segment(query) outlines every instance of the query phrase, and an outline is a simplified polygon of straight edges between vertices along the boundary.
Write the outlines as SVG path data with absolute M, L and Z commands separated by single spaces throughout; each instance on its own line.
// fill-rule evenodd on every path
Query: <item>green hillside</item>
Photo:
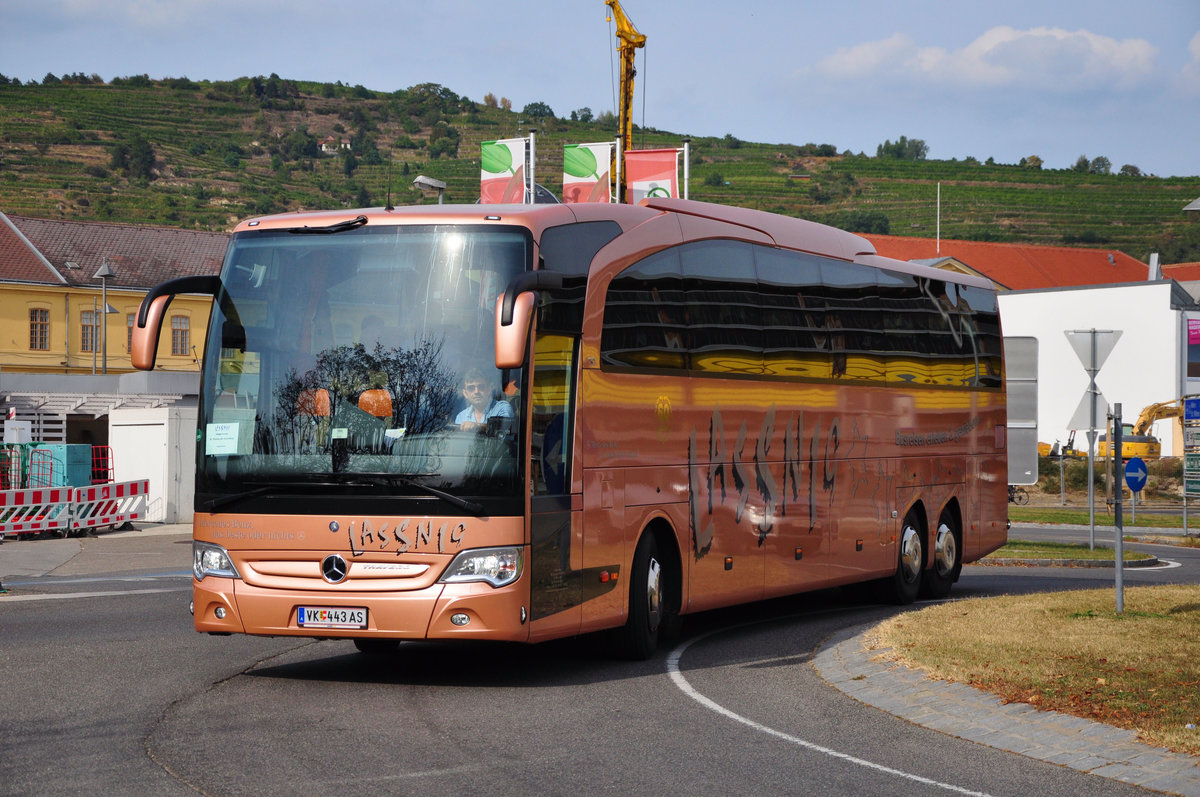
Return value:
M 41 217 L 149 223 L 222 231 L 245 216 L 285 210 L 382 205 L 390 184 L 395 205 L 436 201 L 413 190 L 410 182 L 419 172 L 448 182 L 448 202 L 472 202 L 478 195 L 480 141 L 522 135 L 537 127 L 537 181 L 560 193 L 563 144 L 612 139 L 616 126 L 609 113 L 589 123 L 530 116 L 462 98 L 446 87 L 427 84 L 388 94 L 343 85 L 293 82 L 275 76 L 217 83 L 135 77 L 104 83 L 78 76 L 49 85 L 0 85 L 0 211 Z M 810 218 L 855 230 L 933 237 L 937 222 L 937 185 L 941 185 L 941 235 L 946 238 L 1112 247 L 1143 259 L 1169 235 L 1196 227 L 1180 210 L 1200 194 L 1200 179 L 1094 174 L 967 161 L 904 160 L 837 153 L 836 146 L 751 143 L 728 136 L 691 138 L 690 197 Z M 679 146 L 687 132 L 637 130 L 634 147 Z M 350 145 L 336 154 L 322 154 L 319 143 L 328 138 Z

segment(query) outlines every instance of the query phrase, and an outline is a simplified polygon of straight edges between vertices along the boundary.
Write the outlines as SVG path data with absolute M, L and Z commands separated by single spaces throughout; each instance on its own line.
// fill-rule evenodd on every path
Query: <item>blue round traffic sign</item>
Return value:
M 1132 457 L 1125 463 L 1125 480 L 1131 491 L 1135 493 L 1141 492 L 1146 483 L 1148 474 L 1146 466 L 1143 460 L 1138 457 Z

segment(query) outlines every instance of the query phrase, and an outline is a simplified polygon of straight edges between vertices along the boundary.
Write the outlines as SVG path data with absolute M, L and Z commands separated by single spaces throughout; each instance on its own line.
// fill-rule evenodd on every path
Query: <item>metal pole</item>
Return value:
M 97 350 L 95 338 L 96 299 L 93 295 L 93 313 L 91 323 L 91 330 L 89 334 L 91 347 L 93 354 L 92 375 L 96 375 L 97 363 Z
M 1063 448 L 1060 448 L 1059 453 L 1060 475 L 1060 505 L 1066 506 L 1065 491 L 1065 477 L 1064 456 L 1064 452 Z
M 1090 424 L 1088 432 L 1089 449 L 1088 466 L 1089 539 L 1089 549 L 1094 550 L 1095 544 L 1094 470 L 1096 427 L 1096 386 L 1095 382 L 1096 370 L 1096 336 L 1097 330 L 1091 328 L 1089 379 L 1090 413 Z
M 107 374 L 107 314 L 108 305 L 106 297 L 106 278 L 102 278 L 102 303 L 101 324 L 102 328 L 103 366 L 102 373 Z
M 1115 500 L 1115 570 L 1116 614 L 1123 614 L 1124 608 L 1123 583 L 1123 505 L 1122 498 L 1123 490 L 1117 485 Z M 1113 403 L 1113 442 L 1115 446 L 1116 462 L 1121 462 L 1122 456 L 1122 434 L 1121 403 Z
M 684 160 L 683 171 L 683 185 L 682 198 L 689 199 L 690 171 L 690 139 L 683 139 L 683 156 Z

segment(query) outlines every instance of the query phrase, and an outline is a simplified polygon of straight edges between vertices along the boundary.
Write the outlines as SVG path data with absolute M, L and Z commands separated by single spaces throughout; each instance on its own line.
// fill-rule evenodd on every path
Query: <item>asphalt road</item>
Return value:
M 359 655 L 348 642 L 201 636 L 190 628 L 187 536 L 136 533 L 86 540 L 8 542 L 0 546 L 0 579 L 10 591 L 0 602 L 0 793 L 305 794 L 329 793 L 654 794 L 982 794 L 1109 795 L 1147 792 L 928 730 L 860 703 L 825 683 L 809 662 L 825 641 L 842 629 L 874 623 L 899 609 L 871 603 L 852 591 L 825 592 L 688 618 L 677 644 L 646 663 L 612 659 L 603 635 L 536 646 L 407 644 L 392 656 Z M 1102 586 L 1112 582 L 1112 571 L 967 567 L 954 596 Z M 1199 552 L 1175 547 L 1166 551 L 1180 566 L 1126 571 L 1126 585 L 1197 581 Z M 64 561 L 41 576 L 29 561 L 43 544 L 63 547 Z M 1063 533 L 1016 529 L 1013 536 Z

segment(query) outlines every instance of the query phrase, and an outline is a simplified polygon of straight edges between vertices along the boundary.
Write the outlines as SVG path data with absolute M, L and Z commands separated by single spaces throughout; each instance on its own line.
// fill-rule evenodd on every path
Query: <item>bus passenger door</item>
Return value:
M 530 549 L 530 597 L 531 641 L 578 633 L 581 621 L 584 584 L 583 564 L 582 495 L 571 493 L 573 460 L 573 387 L 577 350 L 576 339 L 569 335 L 538 333 L 535 340 L 531 397 L 531 455 L 528 471 L 531 484 Z

